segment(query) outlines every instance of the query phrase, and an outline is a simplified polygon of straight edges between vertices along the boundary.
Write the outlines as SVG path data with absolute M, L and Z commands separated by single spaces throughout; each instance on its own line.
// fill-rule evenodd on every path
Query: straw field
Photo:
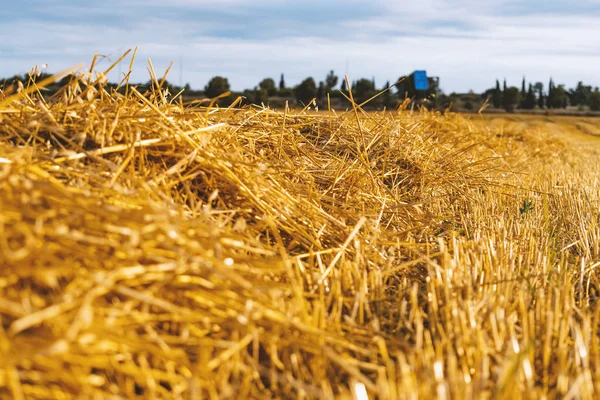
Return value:
M 121 93 L 106 88 L 103 74 L 89 73 L 75 76 L 69 86 L 51 99 L 42 99 L 43 83 L 25 82 L 17 91 L 0 94 L 0 399 L 175 398 L 345 398 L 349 399 L 476 398 L 597 398 L 600 387 L 599 285 L 597 269 L 600 264 L 600 140 L 593 137 L 599 125 L 593 120 L 484 117 L 406 110 L 366 113 L 357 107 L 348 112 L 275 111 L 256 107 L 220 108 L 213 104 L 182 105 L 153 74 L 154 90 L 145 94 L 128 85 Z

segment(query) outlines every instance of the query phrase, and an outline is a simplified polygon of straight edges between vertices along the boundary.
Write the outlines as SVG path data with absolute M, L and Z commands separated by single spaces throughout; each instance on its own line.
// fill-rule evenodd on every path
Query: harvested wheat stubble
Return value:
M 598 314 L 595 306 L 600 237 L 597 146 L 561 139 L 540 129 L 401 108 L 388 113 L 281 112 L 259 108 L 183 107 L 162 91 L 156 78 L 153 92 L 109 92 L 95 75 L 80 75 L 56 97 L 45 102 L 30 81 L 20 94 L 0 98 L 0 397 L 18 398 L 321 398 L 376 398 L 412 398 L 416 395 L 461 398 L 596 397 L 600 386 Z

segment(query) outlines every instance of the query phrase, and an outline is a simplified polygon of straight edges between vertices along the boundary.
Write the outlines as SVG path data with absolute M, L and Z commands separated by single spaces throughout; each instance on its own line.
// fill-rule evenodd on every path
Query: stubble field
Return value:
M 42 101 L 35 86 L 29 83 L 20 94 L 4 94 L 0 104 L 0 397 L 25 398 L 359 398 L 597 398 L 600 387 L 600 344 L 598 313 L 600 251 L 599 122 L 591 118 L 464 116 L 400 109 L 383 113 L 274 111 L 260 108 L 183 107 L 160 90 L 160 79 L 155 79 L 155 91 L 146 94 L 129 87 L 126 94 L 108 92 L 96 75 L 78 78 L 53 100 Z

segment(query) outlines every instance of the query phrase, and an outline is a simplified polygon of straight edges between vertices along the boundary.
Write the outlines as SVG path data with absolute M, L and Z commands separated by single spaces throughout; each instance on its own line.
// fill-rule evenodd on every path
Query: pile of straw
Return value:
M 253 107 L 184 106 L 165 91 L 152 72 L 154 91 L 144 94 L 129 86 L 123 91 L 107 90 L 102 74 L 80 74 L 56 97 L 44 101 L 38 85 L 28 82 L 18 92 L 0 98 L 0 397 L 27 398 L 333 398 L 491 397 L 595 397 L 600 387 L 598 319 L 595 305 L 600 242 L 597 146 L 560 139 L 540 129 L 420 111 L 365 113 L 358 107 L 346 113 L 271 110 Z

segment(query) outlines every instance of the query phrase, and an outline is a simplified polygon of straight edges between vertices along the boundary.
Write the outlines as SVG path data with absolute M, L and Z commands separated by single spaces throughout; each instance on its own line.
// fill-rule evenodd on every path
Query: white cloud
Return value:
M 245 37 L 217 37 L 209 33 L 223 26 L 236 26 L 237 20 L 180 21 L 176 18 L 141 13 L 139 17 L 121 25 L 111 25 L 102 20 L 91 23 L 76 23 L 27 20 L 7 22 L 0 25 L 0 35 L 13 39 L 0 45 L 0 77 L 26 71 L 35 64 L 49 63 L 51 70 L 57 71 L 91 59 L 95 52 L 107 54 L 116 59 L 120 50 L 140 45 L 134 79 L 144 81 L 148 79 L 145 62 L 150 57 L 160 75 L 172 60 L 176 63 L 170 79 L 179 83 L 179 59 L 184 59 L 183 79 L 199 89 L 216 73 L 228 76 L 234 89 L 252 88 L 264 77 L 276 78 L 283 72 L 289 85 L 296 84 L 308 75 L 322 80 L 330 68 L 342 75 L 348 62 L 350 79 L 375 76 L 378 87 L 416 69 L 425 68 L 432 75 L 440 75 L 442 87 L 447 91 L 483 90 L 493 86 L 496 78 L 508 78 L 510 84 L 518 86 L 524 73 L 528 80 L 546 82 L 551 75 L 558 82 L 573 86 L 579 79 L 600 87 L 600 78 L 596 73 L 600 60 L 600 24 L 594 16 L 525 14 L 518 16 L 502 16 L 500 11 L 507 3 L 429 0 L 405 4 L 375 0 L 372 6 L 381 10 L 378 16 L 335 21 L 319 30 L 309 31 L 301 25 L 285 26 L 268 34 L 267 38 Z M 176 0 L 195 7 L 206 7 L 206 1 Z M 227 0 L 230 6 L 245 3 L 240 0 Z M 129 2 L 130 12 L 136 9 L 136 2 Z M 263 0 L 254 6 L 266 5 L 270 0 Z M 163 2 L 151 0 L 157 5 Z

